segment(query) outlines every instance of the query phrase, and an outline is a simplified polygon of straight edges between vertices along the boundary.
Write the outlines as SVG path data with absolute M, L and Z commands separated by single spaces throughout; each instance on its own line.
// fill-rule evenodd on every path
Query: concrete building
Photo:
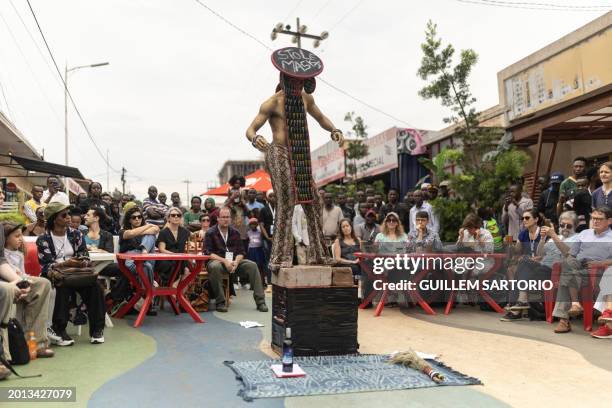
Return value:
M 259 169 L 265 167 L 264 160 L 230 160 L 225 162 L 219 171 L 218 175 L 219 179 L 219 185 L 223 185 L 228 182 L 231 177 L 235 175 L 240 176 L 244 176 L 250 174 Z
M 532 159 L 525 170 L 525 175 L 532 180 L 543 174 L 548 174 L 552 171 L 562 171 L 567 177 L 571 172 L 572 157 L 585 156 L 590 166 L 612 159 L 612 11 L 604 15 L 536 52 L 511 65 L 498 73 L 500 104 L 504 110 L 507 131 L 512 134 L 513 143 L 526 149 Z M 535 192 L 535 186 L 531 186 L 531 193 Z

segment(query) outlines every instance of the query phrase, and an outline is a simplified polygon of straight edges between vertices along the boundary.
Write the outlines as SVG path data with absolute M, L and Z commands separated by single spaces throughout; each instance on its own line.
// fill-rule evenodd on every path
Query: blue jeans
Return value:
M 142 237 L 141 245 L 145 247 L 145 248 L 148 253 L 152 253 L 155 247 L 156 237 L 153 235 L 146 235 Z M 143 266 L 145 273 L 152 285 L 154 278 L 154 261 L 145 261 Z M 127 260 L 125 263 L 126 266 L 134 275 L 138 276 L 136 271 L 136 267 L 135 263 L 131 260 Z M 137 254 L 141 253 L 141 250 L 131 250 L 127 253 L 133 253 Z

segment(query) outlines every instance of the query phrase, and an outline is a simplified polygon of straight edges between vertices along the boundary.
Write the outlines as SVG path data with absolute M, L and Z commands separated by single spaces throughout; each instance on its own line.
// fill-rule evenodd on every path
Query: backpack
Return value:
M 3 344 L 4 339 L 3 336 L 0 336 L 0 363 L 10 370 L 12 373 L 21 378 L 30 378 L 41 377 L 42 374 L 27 376 L 22 376 L 18 374 L 12 366 L 6 359 L 4 355 L 4 351 Z M 6 325 L 0 323 L 0 328 L 7 328 L 7 329 L 11 327 L 11 321 L 17 319 L 11 319 Z M 11 346 L 10 341 L 9 342 L 9 349 L 12 354 Z M 9 330 L 9 340 L 11 336 L 11 335 Z M 24 342 L 25 342 L 25 337 L 22 337 Z M 28 361 L 29 359 L 29 352 L 28 354 Z M 20 331 L 23 333 L 23 330 Z M 26 349 L 27 351 L 27 346 Z
M 7 322 L 8 340 L 9 348 L 11 356 L 11 363 L 14 365 L 24 365 L 29 363 L 30 357 L 28 346 L 25 338 L 25 334 L 21 325 L 17 319 L 12 318 Z

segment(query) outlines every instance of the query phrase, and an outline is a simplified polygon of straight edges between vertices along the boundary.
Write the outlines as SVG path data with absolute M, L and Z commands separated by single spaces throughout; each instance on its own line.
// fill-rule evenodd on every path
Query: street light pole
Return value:
M 68 132 L 68 123 L 67 125 L 68 117 L 68 74 L 73 71 L 83 68 L 92 68 L 109 65 L 109 62 L 98 63 L 94 64 L 79 66 L 68 68 L 66 61 L 65 70 L 64 82 L 65 88 L 65 124 L 65 164 L 67 166 L 69 165 Z

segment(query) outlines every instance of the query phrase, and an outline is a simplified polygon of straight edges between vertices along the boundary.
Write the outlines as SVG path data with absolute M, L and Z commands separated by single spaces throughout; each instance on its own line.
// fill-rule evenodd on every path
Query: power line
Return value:
M 322 11 L 330 5 L 332 0 L 328 0 L 323 6 L 318 9 L 312 18 L 312 20 L 315 20 L 319 15 Z
M 523 5 L 532 6 L 553 7 L 558 8 L 581 9 L 590 9 L 595 8 L 604 9 L 608 9 L 612 8 L 612 5 L 567 5 L 552 3 L 526 2 L 503 1 L 501 0 L 479 0 L 486 3 L 498 4 L 503 5 Z
M 549 3 L 512 2 L 496 0 L 456 0 L 457 2 L 495 7 L 508 8 L 532 10 L 560 11 L 581 12 L 600 12 L 612 9 L 612 5 L 593 5 L 589 6 L 569 5 L 564 5 Z
M 30 38 L 34 44 L 39 54 L 47 67 L 50 71 L 53 77 L 56 81 L 58 85 L 62 86 L 60 81 L 58 81 L 54 71 L 49 62 L 47 58 L 45 58 L 44 54 L 40 47 L 38 42 L 34 38 L 18 10 L 14 5 L 13 0 L 9 0 L 12 7 L 15 13 L 18 17 L 20 21 L 27 33 Z
M 80 120 L 88 136 L 102 160 L 108 165 L 110 169 L 117 173 L 121 173 L 109 164 L 105 156 L 97 144 L 87 125 L 76 104 L 69 90 L 61 73 L 48 43 L 44 34 L 34 11 L 31 5 L 30 0 L 26 0 L 32 15 L 36 23 L 39 32 L 45 44 L 47 50 L 51 58 L 56 69 L 57 73 L 61 80 L 63 84 L 67 94 L 76 113 Z
M 49 98 L 42 85 L 29 62 L 19 43 L 17 39 L 5 18 L 3 14 L 0 13 L 0 17 L 4 23 L 11 37 L 30 72 L 35 82 L 48 105 L 57 120 L 61 123 L 58 112 L 54 108 Z
M 360 7 L 364 0 L 361 0 L 357 3 L 346 13 L 333 25 L 331 27 L 328 31 L 332 31 L 336 28 L 347 18 L 359 7 Z
M 289 19 L 294 12 L 299 8 L 303 1 L 304 0 L 299 0 L 296 5 L 287 15 L 283 20 L 283 22 Z
M 324 83 L 336 91 L 371 109 L 392 119 L 408 126 L 412 127 L 409 123 L 383 111 L 364 101 L 352 95 L 338 87 L 325 80 L 323 77 L 319 76 L 318 80 Z M 205 4 L 200 0 L 193 0 L 196 2 L 226 23 L 243 34 L 260 44 L 269 51 L 274 51 L 271 47 L 267 45 L 251 34 L 240 28 Z M 358 4 L 351 9 L 343 18 L 345 18 L 361 4 L 365 0 L 361 0 Z

